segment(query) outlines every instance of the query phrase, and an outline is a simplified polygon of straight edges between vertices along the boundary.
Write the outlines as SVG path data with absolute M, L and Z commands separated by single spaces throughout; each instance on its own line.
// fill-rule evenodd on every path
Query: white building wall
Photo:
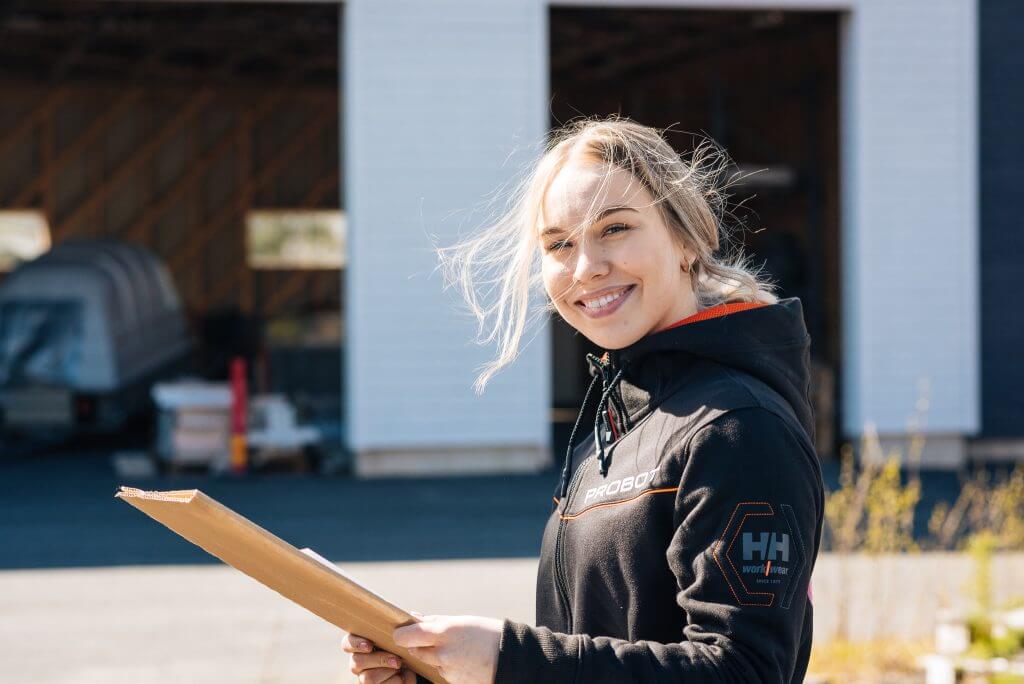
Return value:
M 866 422 L 874 422 L 882 434 L 905 432 L 923 381 L 930 396 L 925 419 L 933 441 L 972 434 L 980 428 L 978 265 L 976 0 L 861 0 L 845 20 L 842 121 L 844 157 L 843 274 L 844 300 L 844 432 L 857 436 Z
M 488 216 L 475 210 L 486 196 L 511 180 L 547 132 L 546 11 L 537 0 L 349 0 L 344 8 L 343 71 L 345 197 L 350 230 L 346 304 L 346 413 L 350 446 L 357 454 L 415 449 L 443 460 L 448 452 L 520 447 L 520 452 L 547 458 L 550 438 L 550 355 L 547 329 L 536 335 L 516 363 L 493 379 L 481 397 L 472 390 L 477 368 L 495 352 L 471 343 L 476 327 L 452 291 L 444 292 L 430 238 L 445 246 Z M 372 453 L 361 462 L 364 472 L 375 472 Z

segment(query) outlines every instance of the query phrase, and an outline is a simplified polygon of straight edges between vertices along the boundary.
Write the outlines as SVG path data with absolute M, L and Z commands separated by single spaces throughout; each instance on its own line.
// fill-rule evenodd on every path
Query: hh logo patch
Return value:
M 714 547 L 713 556 L 724 575 L 734 597 L 740 605 L 789 608 L 805 563 L 805 550 L 791 505 L 783 504 L 777 508 L 767 502 L 742 502 L 736 506 L 721 538 Z

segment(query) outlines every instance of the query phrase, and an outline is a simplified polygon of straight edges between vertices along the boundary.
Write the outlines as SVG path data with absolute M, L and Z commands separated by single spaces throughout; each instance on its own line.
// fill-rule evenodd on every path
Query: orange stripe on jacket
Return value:
M 715 318 L 723 316 L 740 311 L 749 310 L 769 305 L 763 302 L 733 302 L 722 304 L 707 308 L 668 326 L 659 331 L 667 330 L 687 324 Z

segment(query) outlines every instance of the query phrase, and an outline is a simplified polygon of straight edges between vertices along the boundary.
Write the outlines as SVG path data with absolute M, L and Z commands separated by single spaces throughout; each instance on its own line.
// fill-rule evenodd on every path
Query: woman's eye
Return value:
M 563 249 L 571 246 L 571 243 L 567 241 L 557 241 L 548 246 L 547 249 L 549 251 L 555 251 Z
M 605 235 L 615 233 L 624 232 L 630 229 L 631 227 L 625 224 L 614 224 L 607 227 L 604 232 Z

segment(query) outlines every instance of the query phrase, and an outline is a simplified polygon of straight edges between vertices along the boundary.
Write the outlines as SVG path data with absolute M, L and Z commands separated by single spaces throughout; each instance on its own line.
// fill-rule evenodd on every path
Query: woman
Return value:
M 811 647 L 812 613 L 809 582 L 819 546 L 823 512 L 823 486 L 813 442 L 813 422 L 809 399 L 809 339 L 797 298 L 779 300 L 745 261 L 718 259 L 721 195 L 713 185 L 725 158 L 701 145 L 687 164 L 657 131 L 624 119 L 576 121 L 557 133 L 506 220 L 471 241 L 442 252 L 450 277 L 460 284 L 480 322 L 491 321 L 501 354 L 478 380 L 478 387 L 515 356 L 526 323 L 529 288 L 537 261 L 548 302 L 571 326 L 608 352 L 589 357 L 592 380 L 580 415 L 596 399 L 594 428 L 574 447 L 578 419 L 543 539 L 537 584 L 537 626 L 477 617 L 426 616 L 423 622 L 396 630 L 395 642 L 440 668 L 449 682 L 593 682 L 662 681 L 798 682 L 804 678 Z M 361 682 L 413 682 L 415 678 L 394 655 L 377 650 L 363 638 L 348 634 L 342 643 Z M 501 295 L 487 308 L 475 293 L 482 278 Z

